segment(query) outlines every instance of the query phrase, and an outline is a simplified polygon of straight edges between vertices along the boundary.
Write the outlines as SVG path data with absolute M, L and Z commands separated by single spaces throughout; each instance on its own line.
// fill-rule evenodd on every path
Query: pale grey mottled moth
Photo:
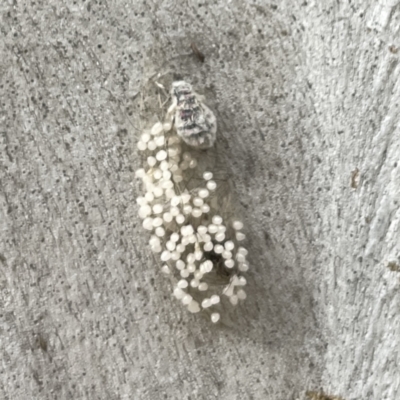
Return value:
M 204 104 L 200 101 L 199 97 L 193 90 L 191 85 L 184 81 L 177 81 L 172 84 L 171 94 L 172 98 L 172 104 L 168 112 L 173 116 L 175 126 L 177 133 L 188 145 L 203 149 L 211 148 L 215 144 L 217 128 L 216 119 L 212 111 Z

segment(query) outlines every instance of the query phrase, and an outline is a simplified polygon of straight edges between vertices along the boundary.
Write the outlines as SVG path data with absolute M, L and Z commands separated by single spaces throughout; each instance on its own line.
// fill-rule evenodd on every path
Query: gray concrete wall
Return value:
M 306 391 L 322 391 L 347 399 L 395 400 L 400 398 L 399 350 L 400 338 L 400 228 L 399 38 L 400 8 L 396 0 L 314 1 L 137 1 L 3 0 L 0 4 L 0 357 L 0 399 L 230 399 L 276 400 L 307 399 Z M 159 272 L 138 219 L 135 199 L 140 191 L 133 174 L 139 163 L 136 147 L 139 122 L 135 99 L 149 75 L 165 68 L 177 70 L 210 98 L 222 127 L 237 201 L 242 205 L 250 252 L 249 297 L 235 312 L 233 326 L 212 325 L 208 320 L 188 313 L 171 297 L 169 283 Z M 207 58 L 203 65 L 190 53 L 189 43 L 194 40 Z

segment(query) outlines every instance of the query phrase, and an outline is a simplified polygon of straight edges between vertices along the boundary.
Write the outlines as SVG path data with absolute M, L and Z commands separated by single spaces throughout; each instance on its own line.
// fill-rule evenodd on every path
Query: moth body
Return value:
M 216 138 L 217 125 L 215 116 L 211 110 L 199 100 L 198 96 L 194 93 L 191 85 L 184 81 L 177 81 L 172 84 L 171 94 L 173 102 L 172 107 L 174 113 L 174 120 L 177 133 L 188 145 L 199 148 L 204 149 L 210 148 L 214 145 Z

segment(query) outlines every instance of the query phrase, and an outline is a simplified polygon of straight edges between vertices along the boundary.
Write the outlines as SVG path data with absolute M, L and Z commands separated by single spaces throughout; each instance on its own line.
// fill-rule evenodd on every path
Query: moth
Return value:
M 192 86 L 188 83 L 184 81 L 173 82 L 171 90 L 172 104 L 168 112 L 175 125 L 178 136 L 182 138 L 185 143 L 193 147 L 204 149 L 210 148 L 215 144 L 217 128 L 216 118 L 212 111 L 202 102 L 197 94 L 193 90 Z

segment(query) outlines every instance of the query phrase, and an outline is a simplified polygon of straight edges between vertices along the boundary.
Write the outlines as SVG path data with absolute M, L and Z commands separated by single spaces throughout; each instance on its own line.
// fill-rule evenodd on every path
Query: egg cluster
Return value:
M 213 201 L 218 194 L 218 184 L 213 178 L 213 173 L 207 170 L 199 175 L 195 186 L 190 189 L 187 183 L 188 179 L 192 179 L 198 163 L 181 139 L 173 131 L 171 122 L 162 123 L 158 122 L 151 129 L 142 134 L 137 146 L 144 156 L 145 167 L 137 170 L 135 176 L 143 181 L 144 195 L 137 198 L 139 209 L 138 213 L 144 229 L 152 233 L 149 242 L 152 251 L 158 254 L 162 262 L 161 271 L 172 277 L 175 285 L 173 295 L 193 313 L 199 312 L 203 309 L 210 309 L 212 323 L 218 323 L 223 304 L 227 299 L 233 305 L 246 298 L 246 293 L 243 288 L 246 284 L 246 278 L 240 274 L 250 268 L 246 259 L 248 252 L 240 243 L 245 239 L 242 222 L 229 217 L 229 221 L 222 218 L 223 210 L 214 209 L 217 202 Z

